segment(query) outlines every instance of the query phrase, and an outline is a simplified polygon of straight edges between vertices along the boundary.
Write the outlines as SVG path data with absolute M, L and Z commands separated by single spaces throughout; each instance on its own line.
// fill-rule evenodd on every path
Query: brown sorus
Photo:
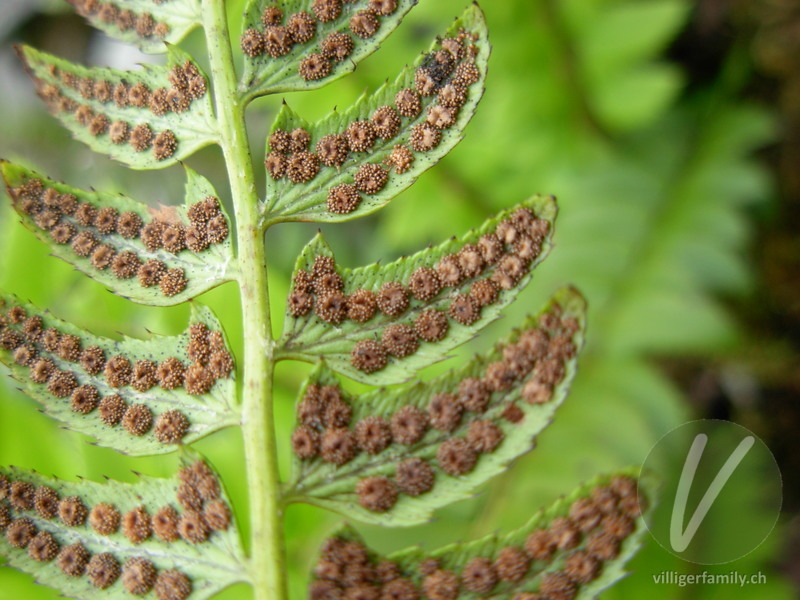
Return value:
M 368 321 L 373 317 L 377 309 L 377 300 L 375 294 L 369 290 L 359 289 L 348 297 L 347 302 L 347 317 L 351 320 L 361 323 Z
M 60 547 L 58 543 L 50 532 L 44 531 L 40 531 L 31 539 L 27 547 L 28 553 L 30 557 L 38 562 L 50 562 L 58 555 Z
M 388 447 L 392 440 L 390 427 L 387 421 L 382 417 L 375 415 L 371 415 L 364 418 L 357 423 L 355 427 L 355 432 L 357 441 L 359 448 L 368 454 L 378 454 Z
M 462 412 L 463 408 L 455 395 L 447 393 L 436 393 L 430 400 L 428 406 L 428 414 L 430 421 L 430 425 L 435 429 L 446 432 L 451 432 L 457 427 L 461 420 Z
M 86 568 L 86 574 L 92 584 L 99 589 L 105 589 L 114 584 L 119 577 L 121 570 L 119 564 L 111 554 L 107 553 L 93 555 Z
M 85 572 L 91 557 L 89 552 L 81 543 L 76 543 L 65 547 L 59 552 L 57 560 L 58 566 L 65 575 L 72 577 L 81 577 Z
M 419 342 L 413 327 L 405 324 L 398 324 L 396 325 L 391 325 L 384 330 L 381 340 L 384 347 L 390 355 L 400 358 L 408 356 L 416 352 L 419 346 Z
M 141 436 L 148 432 L 152 425 L 152 414 L 149 408 L 142 404 L 132 404 L 126 409 L 122 419 L 122 424 L 126 431 L 132 435 Z
M 357 342 L 354 346 L 351 352 L 351 364 L 356 368 L 366 373 L 371 373 L 379 370 L 385 367 L 388 359 L 386 350 L 378 341 L 368 339 Z
M 132 544 L 139 544 L 150 538 L 152 533 L 152 526 L 151 517 L 143 505 L 126 512 L 122 519 L 122 529 L 123 533 Z
M 125 402 L 121 396 L 115 394 L 104 398 L 100 402 L 98 410 L 101 421 L 108 426 L 114 426 L 120 423 L 125 413 L 127 406 Z
M 34 499 L 34 506 L 39 516 L 45 519 L 53 519 L 58 514 L 59 498 L 58 494 L 52 488 L 45 486 L 40 486 L 36 488 Z
M 442 340 L 446 335 L 449 327 L 447 317 L 443 312 L 433 309 L 427 309 L 419 314 L 414 323 L 414 328 L 420 339 L 429 342 L 434 342 Z
M 529 534 L 526 540 L 524 546 L 526 552 L 531 559 L 542 562 L 549 561 L 553 554 L 556 548 L 555 541 L 550 531 L 546 529 L 539 529 Z
M 21 481 L 15 481 L 10 485 L 9 494 L 9 500 L 12 507 L 18 511 L 28 511 L 33 510 L 35 506 L 36 490 L 34 486 L 30 483 Z
M 331 59 L 337 62 L 341 61 L 351 54 L 354 48 L 354 43 L 352 38 L 349 34 L 342 32 L 331 32 L 321 43 L 321 48 L 324 54 Z
M 130 594 L 137 595 L 142 595 L 146 594 L 152 589 L 157 577 L 157 572 L 153 563 L 146 559 L 139 557 L 135 557 L 127 560 L 123 568 L 122 575 L 122 582 L 124 587 Z
M 428 426 L 428 417 L 423 411 L 414 406 L 407 405 L 395 412 L 390 421 L 390 426 L 393 439 L 398 443 L 408 445 L 416 443 L 424 436 Z
M 332 67 L 329 59 L 325 54 L 319 53 L 312 53 L 300 62 L 298 69 L 300 76 L 307 81 L 312 81 L 322 79 L 330 74 Z
M 458 401 L 464 409 L 471 412 L 480 413 L 485 412 L 491 399 L 491 389 L 484 381 L 474 378 L 466 378 L 459 384 L 458 393 Z
M 102 535 L 110 535 L 117 532 L 119 528 L 121 520 L 121 515 L 114 505 L 102 502 L 93 506 L 89 516 L 89 522 L 93 529 Z
M 458 578 L 453 572 L 440 569 L 437 570 L 425 577 L 422 583 L 423 590 L 427 598 L 431 600 L 454 600 L 458 599 L 460 583 Z
M 74 390 L 78 387 L 78 383 L 77 379 L 73 373 L 64 371 L 54 371 L 49 378 L 47 384 L 49 392 L 57 398 L 65 398 L 70 396 Z
M 167 390 L 175 389 L 180 387 L 184 384 L 185 368 L 179 359 L 174 357 L 170 357 L 161 362 L 156 371 L 156 377 L 161 387 Z
M 60 520 L 66 525 L 70 527 L 76 527 L 84 524 L 88 515 L 88 510 L 82 501 L 78 496 L 70 496 L 62 499 L 59 503 L 58 512 Z
M 97 407 L 100 400 L 100 395 L 96 387 L 86 384 L 84 384 L 75 389 L 71 396 L 71 408 L 73 412 L 85 415 L 91 413 Z
M 493 422 L 486 420 L 475 420 L 470 423 L 467 433 L 467 441 L 474 450 L 479 453 L 485 453 L 492 452 L 502 441 L 504 437 L 503 431 Z
M 194 544 L 199 544 L 205 542 L 208 538 L 210 532 L 202 513 L 194 510 L 185 510 L 181 517 L 178 528 L 180 534 L 184 541 Z
M 500 550 L 494 563 L 494 567 L 500 581 L 511 582 L 520 582 L 527 572 L 530 564 L 530 559 L 527 555 L 521 548 L 514 546 L 509 546 Z
M 319 21 L 325 23 L 330 22 L 336 19 L 340 16 L 342 9 L 342 0 L 314 0 L 312 7 L 314 14 Z
M 292 40 L 296 43 L 305 43 L 311 40 L 316 33 L 316 22 L 309 12 L 300 11 L 291 15 L 288 20 L 286 28 L 290 35 Z
M 433 469 L 428 463 L 421 459 L 417 458 L 410 458 L 398 464 L 395 473 L 395 481 L 400 491 L 411 496 L 418 496 L 432 489 L 435 481 L 435 474 Z
M 497 583 L 498 578 L 495 570 L 490 560 L 484 557 L 475 557 L 468 562 L 464 568 L 462 574 L 462 581 L 465 588 L 469 591 L 482 595 L 490 593 Z
M 17 518 L 10 522 L 6 529 L 6 538 L 11 546 L 20 549 L 26 548 L 37 532 L 36 528 L 32 520 L 28 518 Z
M 392 508 L 397 500 L 397 488 L 391 480 L 385 477 L 379 476 L 372 476 L 360 480 L 356 487 L 356 492 L 359 497 L 359 504 L 366 509 L 375 512 L 385 512 Z
M 190 424 L 186 416 L 181 412 L 177 410 L 170 410 L 161 414 L 156 420 L 154 432 L 158 441 L 165 444 L 179 444 L 188 431 Z
M 354 14 L 351 18 L 349 24 L 352 32 L 359 37 L 366 39 L 373 36 L 378 30 L 380 23 L 377 17 L 370 10 L 362 10 Z
M 155 583 L 155 593 L 158 600 L 186 600 L 192 592 L 193 588 L 191 581 L 186 575 L 176 570 L 167 570 L 159 573 Z
M 407 310 L 409 306 L 409 297 L 407 291 L 399 281 L 385 282 L 377 293 L 377 303 L 379 310 L 388 316 L 398 316 Z
M 363 192 L 368 195 L 376 194 L 384 188 L 389 180 L 389 173 L 382 166 L 371 163 L 368 163 L 360 166 L 353 177 L 356 187 Z
M 477 455 L 465 440 L 461 438 L 455 438 L 443 442 L 437 451 L 437 460 L 440 468 L 452 476 L 463 475 L 472 471 L 477 461 Z
M 178 526 L 180 518 L 176 510 L 170 506 L 165 506 L 158 510 L 152 519 L 152 530 L 159 539 L 165 542 L 170 543 L 180 539 L 180 535 L 178 531 Z
M 320 446 L 322 459 L 325 461 L 339 466 L 348 462 L 354 457 L 357 451 L 357 444 L 354 434 L 346 428 L 340 427 L 326 430 L 322 437 Z

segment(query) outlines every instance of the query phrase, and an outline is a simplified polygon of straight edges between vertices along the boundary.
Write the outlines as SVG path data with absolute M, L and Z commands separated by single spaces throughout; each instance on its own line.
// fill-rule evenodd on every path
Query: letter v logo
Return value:
M 736 469 L 753 446 L 755 441 L 754 436 L 749 436 L 743 439 L 728 458 L 709 486 L 696 508 L 684 530 L 683 526 L 689 495 L 697 470 L 708 440 L 708 436 L 701 433 L 696 436 L 686 457 L 679 481 L 672 510 L 669 532 L 670 544 L 675 552 L 683 552 L 688 547 L 721 491 Z

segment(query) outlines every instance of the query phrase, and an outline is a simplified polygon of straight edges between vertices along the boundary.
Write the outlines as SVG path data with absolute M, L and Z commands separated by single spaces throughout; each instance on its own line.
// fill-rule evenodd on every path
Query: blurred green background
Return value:
M 800 246 L 795 209 L 800 199 L 800 61 L 800 8 L 791 0 L 507 0 L 484 3 L 493 49 L 485 96 L 462 144 L 379 214 L 356 222 L 322 228 L 341 262 L 349 267 L 406 254 L 481 223 L 487 216 L 536 192 L 556 194 L 561 206 L 554 252 L 506 316 L 449 361 L 421 375 L 428 377 L 489 346 L 564 283 L 577 285 L 590 301 L 588 341 L 571 395 L 536 450 L 470 500 L 440 511 L 434 524 L 390 532 L 358 526 L 377 550 L 387 551 L 422 542 L 427 548 L 518 526 L 541 504 L 547 503 L 596 473 L 641 463 L 656 440 L 680 423 L 695 417 L 728 418 L 753 429 L 774 450 L 784 474 L 784 513 L 768 542 L 742 560 L 716 568 L 717 572 L 766 573 L 767 583 L 755 586 L 655 586 L 652 575 L 669 569 L 688 574 L 704 568 L 681 562 L 650 542 L 630 566 L 633 573 L 603 598 L 795 598 L 800 580 L 800 542 L 797 446 L 800 320 Z M 146 203 L 181 203 L 183 178 L 180 166 L 157 172 L 130 172 L 73 141 L 44 110 L 13 54 L 10 44 L 23 41 L 78 62 L 128 68 L 148 58 L 91 30 L 60 1 L 4 0 L 0 6 L 0 155 L 77 186 L 123 192 Z M 175 333 L 186 326 L 187 308 L 156 309 L 129 304 L 55 259 L 20 225 L 5 200 L 0 208 L 0 287 L 101 335 Z M 129 458 L 95 446 L 46 419 L 6 376 L 0 385 L 0 461 L 67 478 L 108 476 L 132 482 L 131 470 L 166 476 L 174 470 L 175 458 Z M 311 121 L 391 78 L 464 8 L 465 0 L 421 0 L 394 35 L 353 74 L 319 91 L 258 100 L 249 112 L 254 157 L 262 156 L 265 134 L 283 98 Z M 342 518 L 311 507 L 291 506 L 285 518 L 292 598 L 304 598 L 309 566 L 320 541 Z M 272 305 L 281 316 L 292 263 L 318 226 L 290 223 L 268 232 Z M 223 474 L 239 515 L 247 515 L 247 493 L 240 433 L 229 429 L 196 445 Z M 278 368 L 276 408 L 285 469 L 295 393 L 309 367 L 284 362 Z M 229 283 L 199 298 L 216 311 L 239 350 L 242 332 L 236 287 Z M 33 585 L 31 577 L 0 568 L 0 599 L 56 599 L 57 592 Z M 229 204 L 219 151 L 207 148 L 187 163 L 211 179 Z M 183 45 L 203 63 L 202 35 L 195 31 Z M 234 32 L 238 32 L 242 0 L 227 2 Z M 241 585 L 222 594 L 228 600 L 251 597 Z

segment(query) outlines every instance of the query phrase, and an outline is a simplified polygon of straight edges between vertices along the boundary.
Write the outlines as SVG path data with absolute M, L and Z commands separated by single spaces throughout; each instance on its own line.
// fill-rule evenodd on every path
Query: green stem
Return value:
M 270 320 L 265 241 L 263 232 L 258 225 L 258 201 L 244 117 L 244 104 L 238 95 L 224 0 L 203 0 L 203 17 L 214 86 L 221 147 L 224 154 L 234 206 L 238 247 L 239 281 L 245 335 L 242 368 L 243 433 L 250 505 L 251 545 L 251 576 L 255 600 L 287 600 L 284 560 L 284 545 L 280 503 L 280 486 L 276 452 L 274 418 L 272 409 L 273 343 Z

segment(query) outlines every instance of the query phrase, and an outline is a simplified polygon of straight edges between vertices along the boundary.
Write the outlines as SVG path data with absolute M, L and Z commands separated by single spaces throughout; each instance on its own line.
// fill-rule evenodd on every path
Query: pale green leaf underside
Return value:
M 80 385 L 87 384 L 96 387 L 102 398 L 118 393 L 128 405 L 143 404 L 152 411 L 154 425 L 160 414 L 170 410 L 180 410 L 191 424 L 181 442 L 188 444 L 215 431 L 239 423 L 239 414 L 235 399 L 235 382 L 232 376 L 216 381 L 210 392 L 201 396 L 188 394 L 183 388 L 165 390 L 157 385 L 142 393 L 129 386 L 115 388 L 110 386 L 102 372 L 90 376 L 78 363 L 66 361 L 37 343 L 38 357 L 51 359 L 59 369 L 74 373 Z M 35 383 L 29 376 L 29 368 L 16 363 L 12 352 L 0 348 L 0 360 L 6 365 L 24 393 L 41 404 L 44 413 L 59 421 L 67 428 L 88 435 L 97 440 L 98 445 L 110 447 L 122 453 L 136 456 L 168 453 L 176 450 L 178 445 L 161 443 L 156 437 L 152 426 L 143 436 L 129 434 L 121 425 L 107 426 L 100 420 L 97 409 L 85 415 L 72 411 L 70 397 L 59 398 L 49 393 L 47 383 Z M 28 304 L 22 304 L 12 296 L 3 293 L 0 299 L 6 306 L 22 305 L 29 316 L 41 315 L 45 328 L 54 327 L 62 334 L 76 335 L 84 349 L 96 345 L 103 349 L 107 360 L 116 355 L 123 355 L 131 361 L 148 359 L 158 363 L 170 357 L 176 357 L 185 365 L 191 364 L 186 349 L 189 339 L 188 331 L 172 337 L 154 335 L 150 340 L 139 340 L 125 337 L 120 341 L 95 336 Z M 205 323 L 209 330 L 221 331 L 221 325 L 209 308 L 194 304 L 192 308 L 190 323 Z
M 113 246 L 118 252 L 133 251 L 142 262 L 153 259 L 163 262 L 167 268 L 179 268 L 183 270 L 187 288 L 172 296 L 165 295 L 158 285 L 144 287 L 136 276 L 128 279 L 117 278 L 110 268 L 99 269 L 94 266 L 90 256 L 82 257 L 75 253 L 69 244 L 56 244 L 50 233 L 38 226 L 33 215 L 26 214 L 20 208 L 18 202 L 13 202 L 23 224 L 51 249 L 53 255 L 67 262 L 88 276 L 109 288 L 114 293 L 139 303 L 160 306 L 168 306 L 182 303 L 232 278 L 235 267 L 230 234 L 223 242 L 211 245 L 199 254 L 186 249 L 176 254 L 163 249 L 147 250 L 140 238 L 126 239 L 117 233 L 102 235 L 91 227 L 80 228 L 74 219 L 61 218 L 72 223 L 79 231 L 83 229 L 92 231 L 103 243 Z M 158 212 L 166 210 L 171 213 L 171 217 L 187 225 L 187 211 L 190 206 L 210 196 L 216 197 L 216 193 L 209 181 L 186 166 L 187 181 L 184 206 L 155 209 L 125 196 L 94 191 L 85 191 L 45 178 L 22 166 L 6 162 L 0 162 L 0 168 L 9 190 L 33 178 L 40 179 L 46 188 L 53 188 L 63 194 L 74 194 L 80 202 L 87 202 L 99 208 L 108 206 L 117 209 L 119 213 L 127 211 L 136 213 L 145 224 L 154 218 Z M 222 210 L 227 223 L 231 222 Z
M 431 300 L 424 302 L 411 298 L 410 308 L 398 317 L 389 317 L 380 313 L 365 323 L 346 321 L 339 325 L 332 325 L 317 318 L 312 311 L 306 316 L 295 318 L 287 311 L 283 333 L 278 343 L 278 358 L 282 356 L 309 360 L 324 359 L 332 369 L 356 380 L 375 385 L 398 383 L 414 377 L 419 370 L 445 358 L 448 352 L 470 339 L 484 327 L 500 316 L 503 308 L 512 302 L 518 293 L 530 280 L 533 270 L 545 259 L 551 248 L 551 238 L 557 210 L 555 199 L 550 196 L 536 196 L 486 221 L 481 227 L 462 236 L 385 265 L 378 263 L 354 269 L 342 268 L 338 271 L 345 283 L 345 294 L 361 288 L 378 291 L 383 283 L 394 281 L 405 282 L 419 266 L 433 267 L 443 257 L 459 250 L 467 243 L 476 243 L 483 234 L 494 231 L 498 223 L 520 207 L 530 208 L 537 217 L 549 222 L 549 232 L 542 243 L 541 251 L 531 264 L 528 272 L 511 290 L 500 290 L 496 302 L 483 308 L 479 319 L 470 325 L 463 325 L 451 319 L 448 332 L 442 341 L 431 343 L 422 341 L 416 353 L 404 358 L 390 358 L 386 367 L 379 371 L 367 374 L 351 365 L 351 350 L 356 342 L 365 339 L 380 339 L 381 332 L 389 325 L 400 323 L 413 324 L 414 319 L 424 310 L 433 308 L 446 311 L 453 297 L 460 293 L 467 293 L 475 279 L 467 279 L 457 287 L 445 289 Z M 321 236 L 317 235 L 306 247 L 296 263 L 295 271 L 310 269 L 316 255 L 333 256 L 331 251 Z M 483 272 L 490 273 L 494 266 Z
M 58 518 L 44 519 L 35 511 L 16 511 L 12 509 L 12 516 L 32 518 L 38 531 L 49 531 L 62 547 L 80 542 L 92 554 L 111 553 L 122 566 L 128 558 L 141 557 L 151 561 L 158 570 L 176 569 L 192 579 L 192 600 L 202 600 L 212 597 L 222 589 L 238 582 L 247 581 L 246 560 L 234 518 L 226 531 L 213 532 L 206 542 L 194 545 L 182 540 L 166 543 L 153 536 L 141 544 L 134 544 L 121 532 L 105 536 L 94 531 L 87 521 L 85 525 L 67 528 Z M 169 479 L 154 478 L 140 474 L 138 483 L 130 484 L 109 480 L 103 484 L 84 480 L 68 482 L 11 467 L 0 469 L 0 474 L 38 486 L 45 485 L 55 490 L 60 497 L 79 496 L 88 509 L 98 502 L 113 504 L 122 514 L 143 505 L 151 516 L 164 506 L 171 505 L 180 515 L 181 509 L 175 497 L 179 481 L 177 474 Z M 12 566 L 35 577 L 37 582 L 56 589 L 66 596 L 80 600 L 128 599 L 132 597 L 123 586 L 121 578 L 104 591 L 94 587 L 88 577 L 68 577 L 61 572 L 55 560 L 43 563 L 33 560 L 25 550 L 14 548 L 3 534 L 0 538 L 0 552 Z M 182 466 L 187 466 L 200 457 L 187 451 L 182 458 Z M 227 495 L 223 489 L 221 499 L 231 506 Z
M 265 223 L 287 221 L 339 222 L 353 219 L 375 212 L 408 187 L 424 172 L 433 166 L 463 139 L 464 130 L 471 119 L 483 94 L 490 48 L 484 15 L 478 6 L 473 3 L 444 34 L 444 38 L 455 36 L 462 30 L 477 37 L 473 44 L 479 50 L 474 60 L 480 72 L 480 79 L 467 89 L 467 98 L 452 126 L 441 131 L 441 142 L 434 148 L 424 152 L 413 152 L 414 161 L 409 169 L 400 175 L 390 168 L 388 182 L 378 193 L 362 196 L 359 207 L 347 214 L 337 214 L 327 209 L 328 189 L 340 184 L 352 184 L 357 170 L 366 163 L 381 164 L 389 155 L 396 144 L 408 145 L 413 126 L 425 122 L 428 108 L 436 103 L 436 95 L 423 97 L 421 114 L 415 118 L 401 117 L 401 125 L 398 135 L 387 140 L 378 138 L 368 152 L 353 153 L 341 167 L 322 167 L 316 177 L 304 184 L 295 184 L 284 178 L 277 181 L 268 176 L 266 195 L 262 212 Z M 335 111 L 311 126 L 285 104 L 271 128 L 289 131 L 301 126 L 311 133 L 311 150 L 324 135 L 344 133 L 350 123 L 369 119 L 377 108 L 385 105 L 393 106 L 397 92 L 407 88 L 414 89 L 415 70 L 429 54 L 422 54 L 414 65 L 405 68 L 392 84 L 386 83 L 370 95 L 363 94 L 353 106 L 341 113 Z M 432 44 L 431 53 L 441 47 L 438 40 Z
M 342 15 L 337 19 L 327 23 L 317 22 L 316 35 L 305 44 L 294 44 L 290 52 L 276 59 L 264 54 L 258 57 L 244 57 L 244 70 L 239 88 L 244 98 L 248 101 L 260 96 L 283 92 L 309 90 L 321 87 L 355 70 L 358 63 L 378 49 L 382 41 L 394 31 L 408 12 L 417 4 L 418 0 L 398 0 L 398 7 L 392 15 L 380 16 L 380 25 L 374 36 L 364 39 L 351 34 L 354 44 L 353 52 L 343 61 L 333 63 L 331 72 L 328 76 L 318 80 L 307 81 L 298 73 L 299 63 L 311 53 L 320 52 L 320 42 L 332 32 L 350 33 L 349 22 L 353 14 L 368 7 L 367 0 L 356 0 L 343 3 Z M 268 2 L 264 0 L 249 0 L 245 10 L 242 32 L 252 27 L 262 31 L 261 14 Z M 284 13 L 284 26 L 290 15 L 303 11 L 312 14 L 312 0 L 287 0 L 278 4 Z
M 136 46 L 145 52 L 155 54 L 167 52 L 167 46 L 164 42 L 175 44 L 179 42 L 193 29 L 202 24 L 201 0 L 166 0 L 161 2 L 136 0 L 115 0 L 102 3 L 118 8 L 113 19 L 103 20 L 101 11 L 90 15 L 81 9 L 82 0 L 66 0 L 76 7 L 78 13 L 85 17 L 89 23 L 111 37 L 116 38 Z M 158 29 L 149 35 L 139 35 L 136 24 L 132 27 L 121 26 L 119 13 L 129 9 L 138 20 L 148 13 Z M 166 35 L 162 35 L 164 26 L 167 26 Z
M 527 379 L 522 380 L 510 390 L 494 392 L 487 412 L 480 415 L 470 413 L 452 433 L 445 433 L 432 429 L 418 443 L 407 446 L 395 443 L 378 455 L 361 454 L 352 461 L 339 467 L 324 462 L 319 458 L 308 460 L 293 459 L 292 475 L 286 489 L 287 500 L 316 504 L 363 522 L 391 526 L 409 526 L 429 521 L 435 510 L 468 497 L 480 486 L 507 469 L 509 463 L 532 449 L 537 435 L 551 423 L 555 412 L 567 396 L 576 369 L 577 355 L 565 363 L 565 374 L 547 403 L 530 405 L 522 401 L 516 404 L 524 412 L 524 419 L 515 425 L 500 417 L 507 404 L 520 400 L 520 392 Z M 360 478 L 372 476 L 393 477 L 397 464 L 408 458 L 419 458 L 435 464 L 436 451 L 442 442 L 453 437 L 463 437 L 471 422 L 476 419 L 489 420 L 502 428 L 505 438 L 494 451 L 481 455 L 474 470 L 465 476 L 453 477 L 436 467 L 436 481 L 432 490 L 416 497 L 402 495 L 392 509 L 385 513 L 372 512 L 359 505 L 355 487 Z M 382 416 L 388 420 L 401 406 L 412 405 L 425 411 L 431 397 L 438 393 L 454 393 L 463 379 L 471 377 L 481 378 L 488 364 L 503 359 L 500 345 L 491 352 L 477 356 L 463 367 L 432 380 L 364 394 L 353 399 L 353 423 L 369 415 Z M 578 353 L 582 347 L 585 322 L 585 301 L 575 289 L 565 288 L 557 293 L 543 312 L 548 312 L 554 304 L 560 306 L 564 317 L 574 317 L 581 326 L 572 339 Z M 327 385 L 336 383 L 336 379 L 323 363 L 310 378 L 309 382 Z M 501 345 L 516 342 L 520 332 L 535 327 L 538 318 L 531 317 Z
M 50 106 L 51 112 L 75 137 L 95 151 L 109 156 L 134 169 L 159 169 L 172 165 L 217 140 L 217 128 L 208 92 L 192 101 L 188 109 L 183 112 L 168 112 L 158 117 L 148 107 L 118 106 L 113 100 L 102 102 L 94 97 L 85 99 L 79 91 L 65 84 L 59 76 L 62 73 L 71 73 L 78 77 L 109 81 L 114 85 L 122 82 L 132 86 L 137 83 L 144 83 L 152 90 L 171 87 L 166 75 L 172 67 L 191 61 L 190 56 L 176 46 L 169 46 L 167 66 L 145 65 L 141 71 L 127 72 L 104 68 L 87 68 L 25 46 L 19 46 L 18 51 L 37 87 L 37 91 Z M 81 106 L 87 106 L 95 115 L 104 114 L 110 122 L 125 121 L 130 132 L 140 124 L 149 124 L 154 141 L 159 133 L 171 130 L 178 145 L 168 157 L 156 157 L 155 145 L 138 152 L 129 142 L 117 144 L 111 141 L 110 130 L 98 135 L 92 135 L 88 126 L 81 123 L 76 116 L 76 110 L 62 110 L 55 101 L 48 101 L 48 86 L 54 86 L 63 97 Z M 48 70 L 54 67 L 59 71 L 55 76 Z
M 548 507 L 540 509 L 525 525 L 506 535 L 495 534 L 470 542 L 452 544 L 427 552 L 418 547 L 408 548 L 385 557 L 397 564 L 403 577 L 408 577 L 420 588 L 423 578 L 418 571 L 422 562 L 432 558 L 438 560 L 439 568 L 460 575 L 465 565 L 476 556 L 495 561 L 501 548 L 511 546 L 522 547 L 530 533 L 539 529 L 546 529 L 556 518 L 568 516 L 570 505 L 576 500 L 590 497 L 593 489 L 608 485 L 614 476 L 637 479 L 639 472 L 635 469 L 628 469 L 615 474 L 599 476 L 577 488 Z M 536 593 L 545 575 L 562 570 L 566 559 L 571 554 L 585 548 L 586 535 L 574 550 L 557 550 L 549 562 L 532 561 L 525 577 L 518 583 L 500 582 L 486 595 L 471 592 L 461 587 L 458 596 L 458 600 L 480 600 L 485 598 L 493 600 L 510 600 L 522 592 Z M 635 519 L 635 530 L 621 542 L 616 558 L 603 562 L 598 576 L 588 583 L 578 586 L 575 600 L 587 600 L 592 599 L 627 575 L 625 566 L 641 548 L 647 530 L 643 516 Z M 638 494 L 646 503 L 646 511 L 650 510 L 657 498 L 658 484 L 650 475 L 642 474 L 638 481 Z M 350 525 L 345 525 L 337 532 L 336 537 L 363 543 L 358 533 Z M 384 558 L 373 553 L 375 561 Z

